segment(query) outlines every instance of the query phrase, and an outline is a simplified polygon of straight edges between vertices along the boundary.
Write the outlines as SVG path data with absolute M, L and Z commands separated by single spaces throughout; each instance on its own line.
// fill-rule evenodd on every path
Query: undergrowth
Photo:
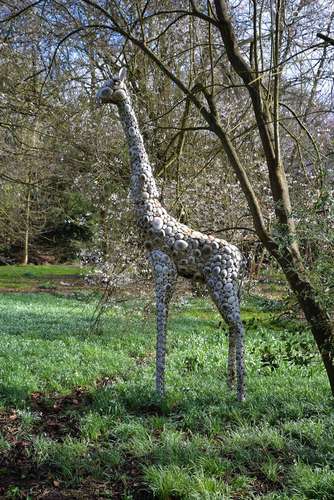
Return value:
M 282 319 L 279 301 L 250 296 L 244 301 L 243 314 L 246 331 L 247 401 L 240 405 L 226 387 L 227 328 L 219 328 L 219 317 L 212 305 L 204 299 L 191 299 L 174 304 L 171 310 L 168 339 L 167 397 L 161 404 L 154 395 L 155 321 L 153 313 L 148 316 L 143 303 L 130 301 L 114 306 L 107 312 L 99 328 L 92 329 L 93 305 L 81 299 L 43 294 L 1 294 L 0 378 L 1 430 L 0 441 L 0 495 L 9 498 L 34 498 L 47 492 L 74 498 L 145 498 L 234 499 L 238 498 L 293 499 L 334 499 L 334 430 L 331 398 L 324 372 L 307 326 L 302 321 Z

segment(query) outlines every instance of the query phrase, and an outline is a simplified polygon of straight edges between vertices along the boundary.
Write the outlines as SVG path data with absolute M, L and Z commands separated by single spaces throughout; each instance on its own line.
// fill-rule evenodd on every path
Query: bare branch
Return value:
M 250 232 L 254 234 L 258 234 L 257 233 L 254 229 L 248 227 L 238 226 L 230 226 L 232 227 L 218 228 L 219 229 L 214 228 L 210 228 L 200 229 L 200 231 L 205 233 L 206 234 L 218 234 L 222 232 L 233 231 L 239 230 L 246 231 Z
M 270 186 L 275 206 L 275 212 L 282 229 L 289 234 L 291 241 L 290 248 L 297 262 L 301 262 L 298 246 L 295 237 L 295 225 L 291 213 L 291 206 L 289 190 L 284 169 L 280 160 L 275 153 L 275 147 L 274 132 L 270 117 L 270 112 L 267 104 L 261 94 L 261 84 L 255 73 L 242 56 L 238 44 L 229 14 L 226 0 L 214 0 L 221 36 L 225 46 L 227 56 L 233 68 L 243 81 L 247 88 L 251 99 L 256 120 L 269 173 Z
M 176 84 L 195 106 L 200 112 L 212 131 L 215 133 L 220 140 L 243 190 L 249 205 L 253 218 L 255 226 L 261 239 L 266 242 L 270 249 L 276 246 L 267 231 L 264 219 L 259 202 L 247 174 L 233 145 L 230 139 L 222 127 L 218 113 L 208 110 L 196 96 L 196 89 L 190 89 L 170 70 L 166 67 L 163 63 L 142 41 L 137 39 L 130 33 L 124 30 L 117 22 L 111 14 L 102 7 L 91 0 L 82 0 L 83 3 L 89 5 L 103 14 L 113 23 L 113 27 L 110 27 L 128 39 L 145 53 L 159 68 L 168 77 Z M 207 102 L 214 104 L 211 98 L 206 95 Z
M 11 15 L 4 19 L 0 20 L 0 24 L 9 22 L 32 8 L 37 5 L 41 3 L 47 1 L 45 0 L 38 0 L 30 4 Z
M 334 39 L 326 35 L 320 34 L 322 33 L 317 33 L 317 37 L 323 40 L 327 43 L 334 46 Z

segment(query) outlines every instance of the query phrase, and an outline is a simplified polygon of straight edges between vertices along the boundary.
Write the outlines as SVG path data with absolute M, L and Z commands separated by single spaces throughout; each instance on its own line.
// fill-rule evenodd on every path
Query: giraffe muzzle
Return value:
M 99 106 L 105 103 L 112 102 L 112 97 L 113 93 L 111 89 L 109 87 L 105 86 L 100 89 L 99 90 L 96 95 L 96 101 L 98 106 Z

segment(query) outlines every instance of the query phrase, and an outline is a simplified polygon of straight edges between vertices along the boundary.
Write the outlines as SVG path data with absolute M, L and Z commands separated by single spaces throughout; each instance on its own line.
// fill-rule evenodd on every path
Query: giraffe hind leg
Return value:
M 240 315 L 240 307 L 237 292 L 233 283 L 227 283 L 219 277 L 213 278 L 209 276 L 207 283 L 212 298 L 221 314 L 229 327 L 228 371 L 227 378 L 228 387 L 232 388 L 235 384 L 235 378 L 237 378 L 237 400 L 242 401 L 245 399 L 244 370 L 244 331 Z

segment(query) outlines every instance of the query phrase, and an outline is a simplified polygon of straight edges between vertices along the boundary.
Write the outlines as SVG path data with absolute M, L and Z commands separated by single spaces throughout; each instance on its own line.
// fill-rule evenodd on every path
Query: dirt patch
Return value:
M 32 429 L 33 434 L 42 434 L 60 442 L 67 436 L 78 437 L 80 433 L 79 424 L 79 417 L 82 412 L 91 402 L 91 396 L 90 391 L 86 388 L 78 387 L 67 395 L 48 395 L 40 392 L 36 392 L 31 395 L 30 405 L 31 409 L 39 415 L 40 420 Z M 102 377 L 96 381 L 95 386 L 97 388 L 106 387 L 113 384 L 113 380 L 109 377 Z
M 20 420 L 16 412 L 14 411 L 2 412 L 0 415 L 0 422 L 2 435 L 10 445 L 10 450 L 0 453 L 0 498 L 8 497 L 20 494 L 21 490 L 27 492 L 37 483 L 43 482 L 47 477 L 47 472 L 38 469 L 36 464 L 31 461 L 30 454 L 32 447 L 32 439 L 23 439 L 21 436 Z
M 142 471 L 141 464 L 129 455 L 115 476 L 104 480 L 98 480 L 92 477 L 87 477 L 88 473 L 83 475 L 81 484 L 76 489 L 68 487 L 60 478 L 57 469 L 49 465 L 38 466 L 33 460 L 34 448 L 34 440 L 39 436 L 47 437 L 57 442 L 62 442 L 66 436 L 80 437 L 79 418 L 80 414 L 89 406 L 91 399 L 89 391 L 85 388 L 78 387 L 70 394 L 65 396 L 44 394 L 40 392 L 32 393 L 30 400 L 30 408 L 33 414 L 39 418 L 25 431 L 20 413 L 13 409 L 0 412 L 0 420 L 1 434 L 10 446 L 0 452 L 0 498 L 66 499 L 93 499 L 106 498 L 121 499 L 125 497 L 126 492 L 130 491 L 135 499 L 152 499 L 154 495 L 145 488 L 142 479 Z M 96 381 L 96 388 L 112 385 L 113 380 L 107 376 Z

